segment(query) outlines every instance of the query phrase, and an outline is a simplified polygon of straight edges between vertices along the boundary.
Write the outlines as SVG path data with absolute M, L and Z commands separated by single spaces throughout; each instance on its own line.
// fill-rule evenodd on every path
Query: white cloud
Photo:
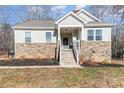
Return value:
M 65 5 L 61 6 L 54 6 L 51 10 L 51 11 L 56 12 L 61 11 L 59 12 L 64 11 L 64 9 L 68 6 L 63 6 Z
M 83 8 L 87 5 L 77 5 L 76 8 L 76 10 L 78 10 Z

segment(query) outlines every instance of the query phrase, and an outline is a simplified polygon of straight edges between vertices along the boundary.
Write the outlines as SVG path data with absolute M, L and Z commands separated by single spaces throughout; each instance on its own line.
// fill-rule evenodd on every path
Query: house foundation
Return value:
M 111 61 L 111 42 L 109 41 L 82 41 L 81 44 L 81 53 L 80 54 L 83 61 L 85 62 L 89 61 L 94 62 L 103 62 L 110 63 Z
M 28 43 L 30 44 L 26 43 L 16 43 L 16 58 L 55 58 L 55 55 L 56 43 Z

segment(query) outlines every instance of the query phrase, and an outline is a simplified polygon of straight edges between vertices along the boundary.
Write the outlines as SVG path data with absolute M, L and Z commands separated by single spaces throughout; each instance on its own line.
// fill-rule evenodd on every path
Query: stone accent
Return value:
M 93 62 L 105 62 L 110 63 L 111 61 L 111 42 L 109 41 L 81 41 L 81 52 L 80 52 L 82 60 L 84 61 L 88 61 L 89 60 Z
M 16 58 L 35 58 L 33 57 L 38 58 L 55 58 L 55 55 L 56 43 L 29 43 L 31 44 L 25 43 L 16 43 Z

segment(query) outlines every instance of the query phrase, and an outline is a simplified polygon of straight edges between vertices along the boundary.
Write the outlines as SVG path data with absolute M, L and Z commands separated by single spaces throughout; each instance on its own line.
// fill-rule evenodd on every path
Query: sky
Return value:
M 12 25 L 23 22 L 22 18 L 23 20 L 26 16 L 25 17 L 26 13 L 26 9 L 25 6 L 21 5 L 7 5 L 5 6 L 4 7 L 4 15 L 9 15 L 8 19 L 8 23 L 10 23 Z M 67 13 L 76 9 L 84 8 L 87 6 L 83 5 L 78 6 L 74 5 L 56 5 L 58 6 L 54 5 L 51 5 L 51 11 L 56 12 L 54 11 L 60 10 L 58 11 L 63 11 L 63 15 Z

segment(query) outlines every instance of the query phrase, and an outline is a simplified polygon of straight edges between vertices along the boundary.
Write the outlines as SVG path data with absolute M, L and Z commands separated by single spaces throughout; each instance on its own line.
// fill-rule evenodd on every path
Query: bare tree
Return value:
M 50 6 L 45 5 L 43 6 L 25 6 L 27 11 L 27 19 L 29 20 L 33 20 L 36 19 L 34 20 L 39 19 L 50 19 L 53 17 L 50 17 L 51 10 Z
M 67 6 L 57 6 L 43 5 L 37 6 L 35 5 L 31 6 L 33 5 L 29 6 L 30 5 L 26 6 L 25 6 L 27 13 L 27 20 L 32 20 L 36 19 L 34 20 L 39 19 L 54 19 L 55 20 L 59 18 L 65 13 L 64 10 L 64 8 Z
M 1 48 L 3 52 L 7 52 L 9 48 L 10 50 L 10 48 L 13 49 L 14 47 L 14 35 L 13 30 L 12 30 L 10 25 L 8 21 L 9 19 L 9 14 L 7 14 L 7 9 L 6 11 L 5 6 L 1 6 L 0 9 L 0 19 L 1 23 L 0 34 L 0 48 Z

